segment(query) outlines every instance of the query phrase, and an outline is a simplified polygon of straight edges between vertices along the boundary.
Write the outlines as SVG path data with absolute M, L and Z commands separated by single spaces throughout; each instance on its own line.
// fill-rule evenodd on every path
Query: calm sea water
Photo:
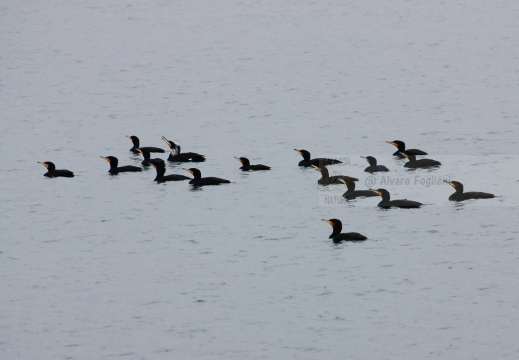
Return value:
M 519 131 L 518 109 L 519 5 L 514 1 L 399 2 L 264 2 L 73 1 L 54 0 L 3 3 L 0 38 L 2 68 L 0 144 L 3 156 L 0 225 L 2 240 L 0 244 L 0 355 L 2 359 L 459 359 L 518 358 L 518 231 L 519 180 L 517 142 Z M 193 190 L 186 182 L 154 184 L 154 170 L 109 177 L 107 163 L 98 156 L 115 155 L 122 164 L 139 164 L 125 135 L 138 135 L 145 146 L 164 146 L 161 135 L 178 141 L 184 150 L 205 153 L 208 162 L 198 165 L 204 175 L 231 179 L 230 185 Z M 378 197 L 337 204 L 344 186 L 317 187 L 318 172 L 297 167 L 300 157 L 292 148 L 305 148 L 317 156 L 335 156 L 345 161 L 329 171 L 359 177 L 358 188 L 386 187 L 395 198 L 413 199 L 427 204 L 419 210 L 378 210 Z M 396 150 L 384 142 L 398 138 L 444 164 L 440 169 L 408 171 L 390 155 Z M 467 190 L 495 192 L 498 198 L 452 205 L 447 199 L 453 189 L 440 182 L 446 178 L 463 182 Z M 364 243 L 335 245 L 328 239 L 331 229 L 321 218 L 343 219 L 345 231 L 359 231 L 370 238 Z M 74 179 L 46 179 L 40 161 L 50 161 L 77 174 Z M 234 156 L 248 156 L 252 162 L 272 165 L 272 172 L 241 174 Z M 369 178 L 360 155 L 374 155 L 392 172 Z M 181 166 L 169 165 L 166 173 L 182 173 Z

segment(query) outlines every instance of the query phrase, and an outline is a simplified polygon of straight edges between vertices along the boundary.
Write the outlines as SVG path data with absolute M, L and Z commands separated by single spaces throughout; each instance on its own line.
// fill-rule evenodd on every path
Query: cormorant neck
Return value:
M 335 223 L 331 226 L 333 227 L 333 231 L 329 238 L 333 238 L 341 233 L 342 229 L 342 224 Z
M 157 180 L 165 175 L 165 168 L 160 166 L 157 166 L 156 169 L 157 174 L 155 179 L 153 180 L 157 181 Z
M 416 156 L 414 155 L 408 154 L 407 157 L 409 161 L 409 162 L 413 162 L 416 161 Z

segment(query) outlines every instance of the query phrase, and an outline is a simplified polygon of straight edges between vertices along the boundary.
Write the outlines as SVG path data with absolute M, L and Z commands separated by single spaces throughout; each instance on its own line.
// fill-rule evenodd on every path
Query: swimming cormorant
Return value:
M 339 184 L 341 183 L 340 179 L 348 180 L 351 177 L 343 175 L 338 175 L 330 176 L 328 170 L 325 166 L 321 166 L 311 165 L 313 167 L 321 173 L 321 177 L 318 181 L 318 184 L 322 185 Z
M 367 239 L 367 237 L 359 233 L 353 232 L 345 233 L 341 233 L 342 227 L 342 222 L 337 219 L 320 219 L 323 221 L 328 223 L 332 226 L 333 230 L 332 234 L 328 237 L 335 243 L 339 243 L 343 241 L 363 241 Z
M 57 177 L 70 177 L 68 178 L 74 177 L 74 173 L 72 171 L 64 169 L 58 169 L 58 171 L 55 167 L 55 163 L 48 161 L 46 162 L 39 162 L 37 163 L 41 164 L 46 167 L 48 171 L 43 175 L 46 177 L 52 178 Z
M 417 149 L 410 149 L 406 150 L 406 146 L 404 142 L 399 140 L 396 140 L 392 141 L 387 141 L 385 142 L 393 145 L 397 147 L 397 151 L 392 155 L 399 157 L 399 158 L 403 158 L 403 154 L 399 154 L 402 152 L 406 152 L 407 154 L 414 155 L 427 155 L 427 153 L 421 150 Z
M 482 192 L 464 192 L 463 184 L 457 181 L 451 181 L 443 180 L 450 185 L 457 191 L 448 197 L 450 201 L 462 201 L 472 199 L 483 199 L 494 198 L 495 196 L 494 194 Z
M 226 183 L 230 183 L 230 181 L 225 179 L 214 177 L 202 177 L 201 174 L 200 170 L 196 168 L 188 168 L 190 169 L 183 168 L 183 170 L 185 170 L 191 173 L 194 177 L 194 178 L 190 180 L 189 184 L 196 186 L 217 185 Z
M 150 159 L 151 155 L 149 150 L 145 148 L 138 148 L 137 150 L 142 154 L 144 159 L 141 163 L 142 165 L 147 167 L 148 166 L 152 165 L 152 162 L 160 162 L 164 163 L 164 160 L 159 158 Z
M 131 136 L 125 135 L 132 141 L 133 145 L 133 147 L 129 150 L 132 152 L 136 154 L 140 154 L 139 153 L 138 149 L 145 149 L 152 153 L 165 153 L 165 150 L 162 149 L 157 147 L 140 147 L 140 141 L 138 137 L 133 135 Z
M 112 175 L 115 175 L 121 172 L 138 172 L 142 171 L 142 168 L 137 166 L 129 165 L 119 167 L 118 164 L 118 160 L 117 158 L 113 156 L 109 156 L 105 157 L 104 156 L 100 156 L 100 158 L 102 158 L 106 160 L 110 164 L 110 168 L 108 172 Z
M 249 160 L 247 158 L 243 157 L 235 157 L 235 159 L 236 159 L 242 163 L 242 166 L 239 168 L 243 171 L 250 171 L 267 170 L 272 169 L 268 166 L 261 164 L 251 165 Z
M 331 165 L 341 163 L 343 162 L 335 159 L 322 158 L 318 158 L 312 159 L 310 153 L 306 150 L 300 149 L 302 150 L 296 149 L 293 150 L 297 152 L 304 158 L 300 161 L 298 165 L 301 166 L 308 167 L 312 165 L 319 166 Z
M 167 160 L 174 162 L 203 162 L 206 160 L 204 155 L 199 154 L 194 152 L 181 153 L 181 149 L 180 145 L 179 145 L 163 136 L 162 135 L 162 140 L 166 142 L 171 151 L 169 156 Z
M 359 197 L 370 197 L 377 196 L 379 195 L 370 190 L 355 190 L 355 181 L 359 180 L 355 178 L 350 178 L 346 180 L 342 179 L 339 180 L 342 182 L 347 186 L 347 190 L 342 196 L 346 198 L 347 200 L 351 200 L 356 198 Z
M 385 166 L 383 165 L 377 165 L 377 159 L 372 156 L 361 156 L 361 158 L 365 159 L 369 164 L 371 166 L 369 166 L 363 171 L 371 173 L 380 172 L 386 172 L 390 170 Z
M 401 208 L 418 208 L 423 204 L 419 202 L 405 199 L 399 200 L 390 200 L 390 193 L 385 189 L 369 189 L 372 191 L 382 197 L 382 201 L 378 205 L 379 207 L 384 208 L 398 207 Z
M 192 179 L 188 177 L 183 175 L 177 174 L 173 174 L 165 175 L 166 168 L 164 162 L 162 162 L 152 161 L 156 159 L 151 159 L 150 163 L 155 169 L 157 173 L 155 178 L 154 181 L 158 182 L 156 183 L 161 183 L 169 181 L 176 181 L 189 180 Z
M 441 165 L 441 162 L 435 160 L 429 159 L 422 159 L 416 160 L 416 155 L 410 154 L 408 154 L 406 150 L 406 152 L 401 153 L 404 157 L 408 159 L 409 161 L 404 164 L 404 167 L 412 169 L 421 168 L 436 167 Z

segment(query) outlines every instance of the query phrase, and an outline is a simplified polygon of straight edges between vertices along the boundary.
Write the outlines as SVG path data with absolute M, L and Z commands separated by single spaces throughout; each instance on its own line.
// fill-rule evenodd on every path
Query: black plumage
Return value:
M 64 169 L 57 169 L 55 168 L 55 164 L 52 162 L 49 161 L 45 162 L 39 162 L 37 163 L 41 164 L 47 168 L 47 172 L 43 175 L 46 177 L 52 178 L 59 177 L 67 177 L 69 178 L 74 177 L 74 173 L 72 171 Z
M 390 144 L 391 144 L 396 147 L 397 147 L 397 151 L 392 155 L 399 157 L 397 158 L 401 158 L 405 157 L 401 154 L 401 152 L 405 152 L 411 155 L 428 155 L 427 153 L 421 150 L 417 149 L 407 149 L 406 151 L 406 146 L 404 142 L 399 140 L 395 140 L 393 141 L 385 141 Z
M 138 154 L 140 153 L 138 149 L 144 149 L 150 152 L 151 153 L 165 153 L 165 150 L 162 149 L 157 147 L 141 147 L 140 145 L 140 141 L 138 137 L 134 135 L 130 136 L 126 135 L 132 142 L 133 146 L 131 147 L 129 151 L 134 152 L 132 153 Z
M 369 189 L 382 197 L 382 201 L 378 205 L 379 207 L 384 208 L 398 207 L 399 208 L 418 208 L 423 204 L 419 202 L 405 199 L 397 200 L 390 200 L 390 193 L 385 189 Z
M 243 171 L 256 171 L 269 170 L 272 169 L 268 166 L 261 164 L 259 164 L 251 165 L 249 159 L 248 159 L 244 157 L 234 157 L 239 161 L 240 161 L 242 165 L 240 168 Z
M 158 183 L 162 183 L 170 181 L 177 181 L 190 180 L 190 178 L 186 176 L 178 174 L 173 174 L 165 175 L 166 168 L 164 162 L 153 161 L 153 158 L 150 164 L 155 168 L 156 172 L 156 176 L 154 180 Z
M 365 159 L 369 164 L 369 166 L 365 168 L 365 172 L 373 173 L 380 172 L 386 172 L 390 170 L 385 166 L 383 165 L 377 165 L 377 160 L 375 157 L 371 156 L 361 156 L 361 158 Z
M 313 165 L 318 166 L 323 166 L 337 164 L 341 163 L 343 162 L 335 159 L 323 158 L 319 158 L 311 159 L 311 157 L 310 153 L 306 150 L 300 149 L 302 150 L 296 149 L 293 150 L 297 152 L 304 158 L 300 161 L 298 165 L 301 166 L 305 167 L 309 167 Z
M 320 219 L 323 221 L 328 223 L 333 227 L 333 231 L 329 238 L 333 240 L 334 243 L 339 243 L 345 241 L 363 241 L 367 239 L 367 237 L 359 233 L 355 232 L 341 233 L 342 229 L 342 222 L 337 219 Z
M 421 159 L 417 160 L 416 155 L 412 154 L 408 154 L 407 151 L 401 153 L 404 157 L 408 159 L 409 161 L 404 164 L 404 167 L 411 169 L 424 168 L 437 167 L 441 165 L 441 162 L 431 159 Z
M 472 199 L 483 199 L 494 198 L 495 196 L 494 194 L 482 192 L 464 192 L 464 188 L 463 184 L 457 181 L 443 181 L 451 185 L 455 189 L 455 193 L 449 196 L 449 201 L 462 201 Z
M 216 177 L 202 177 L 201 174 L 200 170 L 196 168 L 188 168 L 190 169 L 183 168 L 183 170 L 185 170 L 189 172 L 193 175 L 193 179 L 191 179 L 189 183 L 196 187 L 203 186 L 214 185 L 218 185 L 226 183 L 230 183 L 230 181 L 228 180 Z
M 110 168 L 108 172 L 112 175 L 115 175 L 122 172 L 138 172 L 142 171 L 142 168 L 137 166 L 129 165 L 119 167 L 118 164 L 118 160 L 116 157 L 112 156 L 101 156 L 99 157 L 104 159 L 110 164 Z
M 355 178 L 351 178 L 344 180 L 346 179 L 340 179 L 340 181 L 344 183 L 347 187 L 347 190 L 342 196 L 348 200 L 352 200 L 358 197 L 370 197 L 377 196 L 379 195 L 370 190 L 355 190 L 356 184 L 355 186 L 355 181 L 359 180 Z
M 166 142 L 171 151 L 169 156 L 167 160 L 173 162 L 203 162 L 206 160 L 204 155 L 199 154 L 194 152 L 190 152 L 182 153 L 180 145 L 179 145 L 172 141 L 162 136 L 162 140 Z

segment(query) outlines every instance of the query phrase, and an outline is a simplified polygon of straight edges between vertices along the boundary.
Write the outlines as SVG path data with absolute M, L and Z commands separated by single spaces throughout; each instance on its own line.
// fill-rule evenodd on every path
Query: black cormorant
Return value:
M 406 152 L 401 153 L 404 157 L 408 159 L 409 161 L 404 164 L 404 167 L 411 169 L 424 168 L 432 167 L 436 167 L 441 165 L 441 162 L 435 160 L 429 159 L 421 159 L 417 160 L 416 155 L 410 154 L 409 155 L 406 150 Z
M 235 157 L 235 159 L 236 159 L 242 163 L 242 166 L 239 168 L 243 171 L 252 171 L 267 170 L 272 169 L 268 166 L 261 164 L 251 165 L 249 160 L 247 158 L 243 157 Z
M 312 159 L 310 153 L 306 150 L 293 149 L 297 152 L 304 158 L 300 161 L 298 165 L 301 166 L 308 167 L 312 165 L 319 166 L 331 165 L 341 163 L 343 162 L 335 159 L 322 158 L 318 158 Z
M 359 180 L 355 178 L 350 178 L 346 180 L 344 179 L 340 179 L 340 181 L 344 183 L 347 187 L 347 191 L 341 196 L 345 197 L 348 201 L 354 199 L 358 197 L 370 197 L 377 196 L 379 195 L 370 190 L 355 190 L 355 181 Z
M 427 153 L 421 150 L 417 149 L 410 149 L 406 150 L 406 146 L 404 142 L 399 140 L 395 140 L 393 141 L 385 141 L 388 143 L 393 145 L 397 147 L 397 151 L 392 155 L 399 157 L 399 158 L 403 158 L 402 154 L 399 153 L 404 152 L 405 152 L 411 155 L 427 155 Z
M 448 197 L 450 201 L 462 201 L 472 199 L 483 199 L 494 198 L 495 196 L 494 194 L 482 192 L 464 192 L 463 184 L 457 181 L 449 181 L 445 180 L 444 182 L 450 185 L 457 191 Z
M 195 178 L 191 179 L 189 183 L 195 186 L 217 185 L 226 183 L 230 183 L 230 181 L 225 179 L 214 177 L 202 177 L 201 174 L 200 170 L 195 168 L 188 168 L 190 169 L 183 168 L 183 170 L 185 170 L 191 173 L 194 177 Z
M 46 177 L 52 178 L 57 177 L 70 177 L 68 178 L 74 177 L 74 173 L 72 171 L 64 169 L 58 169 L 58 171 L 55 167 L 55 163 L 48 161 L 46 162 L 39 162 L 37 163 L 41 164 L 46 167 L 48 171 L 43 175 Z
M 133 145 L 133 147 L 129 150 L 132 152 L 136 154 L 140 154 L 139 153 L 138 149 L 147 149 L 149 152 L 154 153 L 165 153 L 165 150 L 162 149 L 157 147 L 140 147 L 140 141 L 138 137 L 133 135 L 131 136 L 125 135 L 132 141 Z
M 365 159 L 369 164 L 371 166 L 369 166 L 363 171 L 371 173 L 380 172 L 386 172 L 390 170 L 385 166 L 383 165 L 377 165 L 377 159 L 372 156 L 361 156 L 361 158 Z
M 369 189 L 382 197 L 382 201 L 378 205 L 379 207 L 384 208 L 398 207 L 401 208 L 418 208 L 423 204 L 419 202 L 405 199 L 397 200 L 390 200 L 390 193 L 385 189 Z
M 343 241 L 363 241 L 367 239 L 367 237 L 359 233 L 353 232 L 345 233 L 341 233 L 342 227 L 342 222 L 337 219 L 320 219 L 326 222 L 332 226 L 333 230 L 332 234 L 328 237 L 335 243 L 339 243 Z
M 113 175 L 115 175 L 121 172 L 138 172 L 142 171 L 142 168 L 137 166 L 129 165 L 119 167 L 118 164 L 118 160 L 117 158 L 113 156 L 109 156 L 105 157 L 104 156 L 100 156 L 100 158 L 102 158 L 106 160 L 110 164 L 110 168 L 108 172 Z
M 311 165 L 313 167 L 321 173 L 321 178 L 318 180 L 318 184 L 322 185 L 339 184 L 341 183 L 340 179 L 348 180 L 351 177 L 343 175 L 338 175 L 330 176 L 328 170 L 325 166 L 321 166 Z
M 157 174 L 154 180 L 158 183 L 161 183 L 169 181 L 178 181 L 189 180 L 192 179 L 188 177 L 183 175 L 177 174 L 173 174 L 165 175 L 166 168 L 164 162 L 162 162 L 152 161 L 156 159 L 151 159 L 150 163 L 155 169 Z
M 181 146 L 170 140 L 162 136 L 162 140 L 166 142 L 171 151 L 169 156 L 167 160 L 174 162 L 205 162 L 205 156 L 197 153 L 191 152 L 181 153 Z

